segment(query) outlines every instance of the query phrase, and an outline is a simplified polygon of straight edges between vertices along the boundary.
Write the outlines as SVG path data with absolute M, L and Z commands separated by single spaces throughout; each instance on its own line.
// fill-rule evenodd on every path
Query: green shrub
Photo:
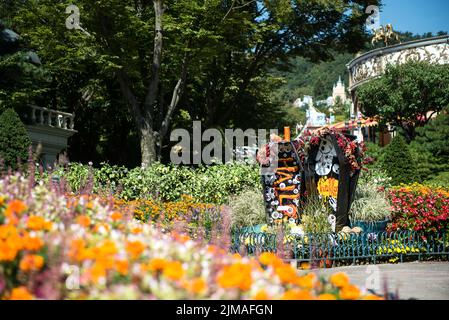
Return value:
M 412 157 L 409 147 L 402 136 L 398 135 L 392 140 L 391 144 L 386 147 L 380 163 L 381 167 L 388 175 L 392 180 L 392 185 L 398 185 L 402 183 L 410 183 L 414 181 L 416 177 L 416 173 L 415 164 Z
M 378 168 L 379 166 L 380 160 L 382 156 L 383 152 L 383 148 L 381 147 L 377 144 L 369 142 L 366 142 L 366 146 L 367 150 L 366 151 L 365 156 L 373 159 L 375 161 L 371 164 L 367 165 L 368 168 Z
M 326 233 L 332 232 L 332 227 L 328 221 L 329 213 L 328 208 L 324 205 L 323 201 L 316 196 L 310 196 L 307 200 L 303 208 L 302 214 L 301 221 L 302 226 L 305 233 L 315 234 Z
M 259 171 L 258 166 L 237 163 L 195 168 L 172 165 L 164 165 L 160 163 L 155 163 L 145 169 L 137 168 L 129 170 L 124 167 L 112 166 L 103 163 L 99 169 L 77 163 L 70 163 L 67 167 L 58 169 L 51 173 L 44 173 L 42 177 L 37 172 L 37 179 L 48 181 L 50 175 L 65 179 L 72 192 L 78 193 L 89 182 L 89 175 L 93 176 L 93 192 L 117 192 L 117 195 L 127 200 L 150 198 L 157 198 L 167 201 L 179 201 L 183 195 L 190 195 L 199 202 L 221 204 L 226 203 L 230 197 L 241 193 L 247 190 L 261 190 Z
M 229 204 L 232 210 L 231 216 L 232 226 L 238 228 L 244 227 L 253 226 L 266 223 L 266 215 L 264 201 L 262 192 L 258 190 L 247 190 L 236 196 L 231 197 Z
M 449 185 L 449 172 L 440 172 L 439 174 L 426 181 L 425 184 L 430 186 L 439 187 L 448 187 Z
M 356 190 L 355 197 L 350 210 L 350 215 L 353 221 L 365 221 L 370 222 L 383 221 L 391 218 L 391 207 L 386 194 L 381 188 L 383 185 L 379 184 L 376 180 L 372 180 L 359 183 Z
M 367 184 L 373 184 L 373 183 L 380 187 L 387 189 L 391 187 L 391 182 L 392 180 L 384 170 L 380 168 L 374 167 L 372 167 L 366 171 L 362 170 L 358 181 L 356 193 L 358 189 L 359 191 L 359 187 L 364 185 Z
M 18 158 L 23 164 L 28 157 L 29 148 L 31 145 L 31 141 L 24 125 L 17 114 L 13 109 L 6 109 L 0 116 L 0 158 L 3 160 L 6 167 L 10 167 L 15 170 L 18 166 Z

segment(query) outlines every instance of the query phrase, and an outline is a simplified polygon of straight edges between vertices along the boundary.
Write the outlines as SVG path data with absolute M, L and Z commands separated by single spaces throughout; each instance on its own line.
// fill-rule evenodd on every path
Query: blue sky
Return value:
M 449 0 L 382 0 L 384 6 L 381 8 L 380 19 L 380 24 L 385 25 L 389 23 L 393 25 L 394 29 L 402 32 L 409 31 L 413 33 L 424 34 L 422 33 L 430 32 L 435 33 L 439 31 L 445 31 L 449 32 Z

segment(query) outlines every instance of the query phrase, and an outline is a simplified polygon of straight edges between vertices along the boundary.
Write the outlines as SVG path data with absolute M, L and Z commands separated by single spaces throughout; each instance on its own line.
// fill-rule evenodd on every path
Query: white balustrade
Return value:
M 31 111 L 31 120 L 33 124 L 45 125 L 47 126 L 54 127 L 66 130 L 74 130 L 74 115 L 72 114 L 54 110 L 43 107 L 33 106 L 35 105 L 30 105 Z

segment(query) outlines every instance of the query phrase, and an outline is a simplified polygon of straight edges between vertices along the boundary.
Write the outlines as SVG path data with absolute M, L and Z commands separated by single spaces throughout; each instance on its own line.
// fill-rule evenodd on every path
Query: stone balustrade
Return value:
M 31 111 L 31 123 L 34 125 L 43 125 L 57 128 L 61 129 L 74 131 L 74 115 L 72 114 L 54 110 L 43 107 L 33 106 L 35 105 L 30 105 Z
M 361 85 L 376 77 L 383 75 L 388 64 L 401 64 L 410 61 L 426 61 L 430 63 L 441 64 L 449 64 L 449 36 L 440 36 L 438 37 L 428 38 L 390 46 L 373 50 L 357 57 L 347 65 L 349 72 L 349 89 L 352 95 L 353 95 L 357 88 Z

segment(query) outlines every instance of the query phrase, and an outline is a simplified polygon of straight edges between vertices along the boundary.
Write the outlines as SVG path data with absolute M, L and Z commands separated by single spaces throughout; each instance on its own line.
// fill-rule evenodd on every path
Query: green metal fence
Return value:
M 447 233 L 426 234 L 412 231 L 404 231 L 388 233 L 363 233 L 358 235 L 354 234 L 309 234 L 301 236 L 286 236 L 260 233 L 243 232 L 237 231 L 233 232 L 231 251 L 245 254 L 254 255 L 264 252 L 281 252 L 286 259 L 295 260 L 299 262 L 306 262 L 324 267 L 348 264 L 354 264 L 390 262 L 403 262 L 413 260 L 423 260 L 434 258 L 449 260 L 449 241 Z

